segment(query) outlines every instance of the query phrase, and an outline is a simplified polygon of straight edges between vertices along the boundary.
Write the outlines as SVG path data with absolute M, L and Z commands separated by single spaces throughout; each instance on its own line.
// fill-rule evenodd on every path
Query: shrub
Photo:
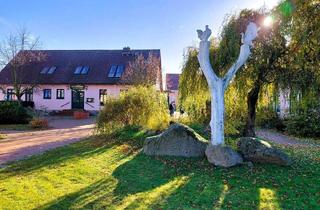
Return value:
M 286 122 L 287 129 L 286 127 L 287 133 L 298 136 L 311 137 L 319 137 L 320 135 L 320 107 L 316 108 L 312 108 L 299 112 L 290 115 Z
M 19 102 L 11 102 L 7 101 L 5 102 L 1 102 L 0 105 L 0 124 L 28 124 L 31 119 L 32 118 L 30 114 L 29 115 L 27 111 L 24 107 L 23 108 Z
M 28 107 L 33 109 L 35 106 L 34 102 L 32 101 L 23 101 L 22 100 L 21 105 L 26 108 Z
M 128 125 L 140 126 L 146 129 L 159 130 L 163 129 L 168 126 L 169 120 L 169 115 L 168 108 L 165 96 L 151 87 L 140 87 L 142 86 L 130 88 L 127 92 L 122 93 L 119 98 L 109 98 L 105 103 L 104 109 L 100 113 L 98 117 L 97 124 L 97 129 L 99 133 L 111 133 L 116 130 Z
M 48 120 L 44 119 L 35 118 L 31 120 L 30 123 L 30 127 L 34 129 L 43 129 L 48 128 Z
M 276 112 L 270 109 L 261 109 L 257 111 L 256 124 L 259 126 L 263 128 L 274 128 L 280 131 L 284 131 L 286 127 L 283 120 L 279 118 L 279 117 Z

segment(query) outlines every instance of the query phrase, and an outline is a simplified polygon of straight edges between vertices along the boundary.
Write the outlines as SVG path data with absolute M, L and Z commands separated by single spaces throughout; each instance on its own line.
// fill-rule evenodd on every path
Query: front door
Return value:
M 72 109 L 84 109 L 84 91 L 82 90 L 72 89 Z

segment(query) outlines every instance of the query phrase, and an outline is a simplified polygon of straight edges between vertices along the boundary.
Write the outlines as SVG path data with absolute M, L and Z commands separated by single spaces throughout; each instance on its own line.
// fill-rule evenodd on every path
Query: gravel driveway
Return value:
M 0 166 L 10 161 L 26 158 L 28 156 L 41 153 L 50 149 L 63 146 L 80 140 L 84 138 L 89 136 L 93 132 L 94 124 L 94 118 L 91 118 L 83 120 L 75 120 L 71 118 L 67 117 L 53 117 L 49 118 L 48 117 L 50 129 L 46 130 L 38 131 L 0 131 L 6 135 L 6 138 L 0 140 Z

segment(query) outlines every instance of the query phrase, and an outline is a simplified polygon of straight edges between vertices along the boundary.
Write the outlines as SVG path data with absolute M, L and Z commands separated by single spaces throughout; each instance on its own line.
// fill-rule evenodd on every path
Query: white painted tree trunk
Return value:
M 211 131 L 211 143 L 212 145 L 216 145 L 223 144 L 224 142 L 224 91 L 223 84 L 222 80 L 217 80 L 219 81 L 215 82 L 214 86 L 211 90 L 211 119 L 210 123 Z
M 235 75 L 238 69 L 245 63 L 248 58 L 250 54 L 250 46 L 252 46 L 252 41 L 257 35 L 258 29 L 254 23 L 250 23 L 247 29 L 246 33 L 243 37 L 242 43 L 240 50 L 239 56 L 236 62 L 233 64 L 224 77 L 221 78 L 216 75 L 212 68 L 210 63 L 209 54 L 210 42 L 207 40 L 211 34 L 211 30 L 206 25 L 206 30 L 203 32 L 198 29 L 198 35 L 201 40 L 200 43 L 198 58 L 201 68 L 205 76 L 208 83 L 209 88 L 211 95 L 211 119 L 210 123 L 211 131 L 211 145 L 219 145 L 224 144 L 224 93 L 230 82 Z

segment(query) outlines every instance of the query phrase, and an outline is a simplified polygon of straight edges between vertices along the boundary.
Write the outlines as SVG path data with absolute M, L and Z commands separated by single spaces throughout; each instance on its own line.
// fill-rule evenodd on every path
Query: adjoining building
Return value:
M 178 94 L 179 80 L 180 74 L 175 74 L 170 73 L 166 74 L 166 90 L 168 94 L 168 103 L 170 104 L 175 103 L 173 104 L 177 104 L 178 100 Z

